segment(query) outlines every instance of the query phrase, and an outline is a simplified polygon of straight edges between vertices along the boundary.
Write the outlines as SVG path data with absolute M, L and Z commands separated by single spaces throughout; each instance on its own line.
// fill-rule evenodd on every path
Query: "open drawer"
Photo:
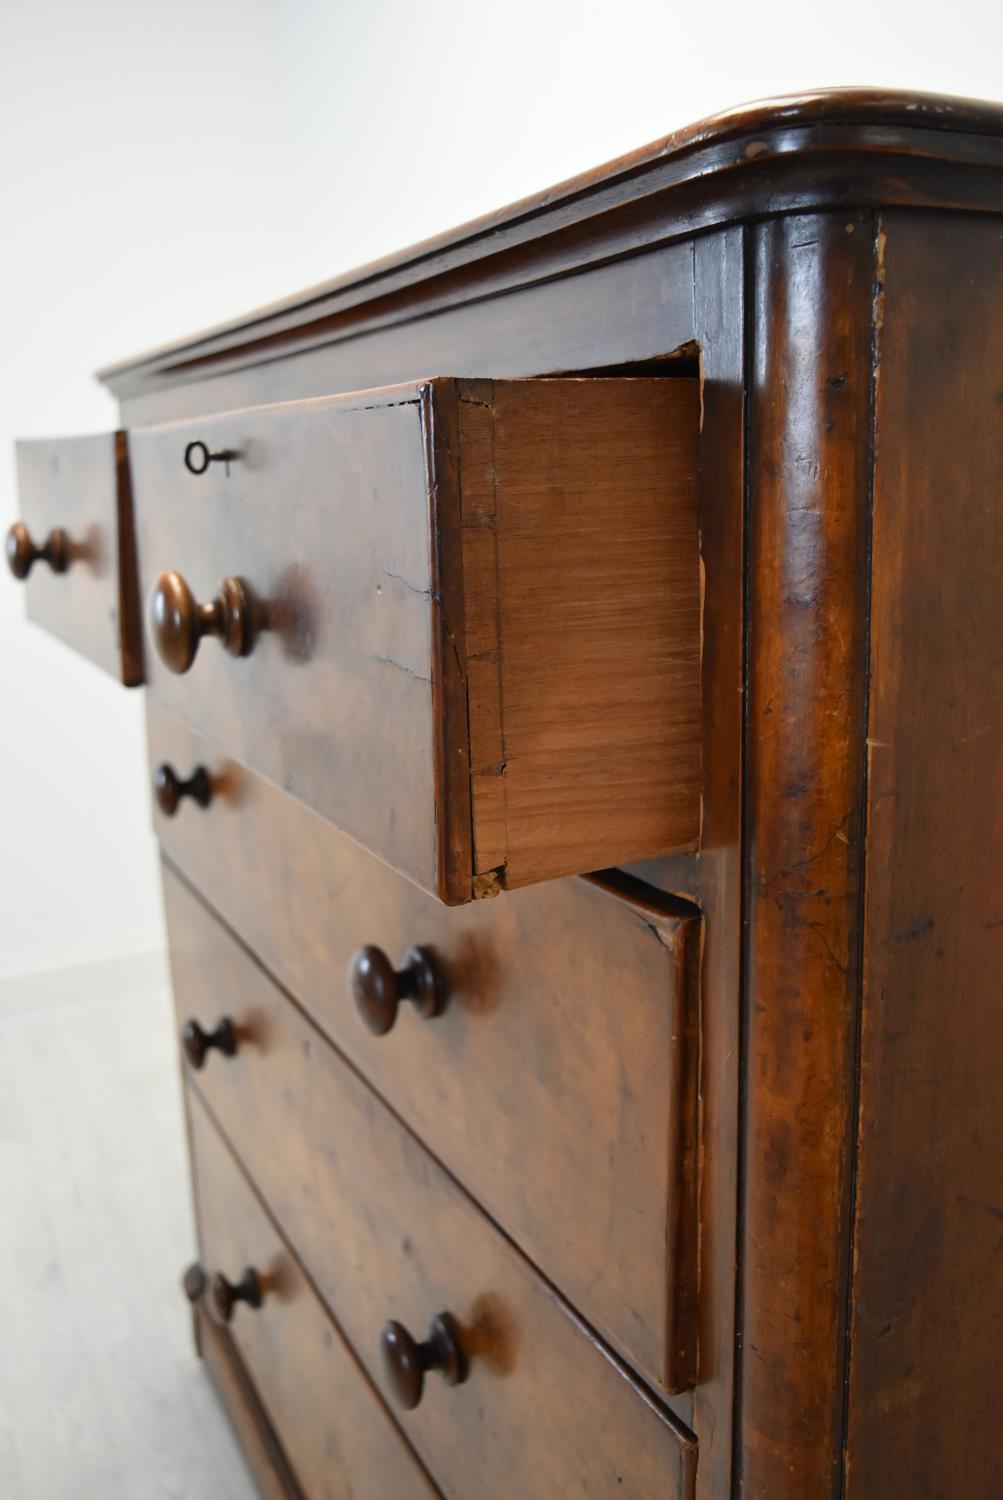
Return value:
M 21 519 L 7 531 L 6 550 L 9 569 L 26 587 L 28 617 L 129 686 L 143 681 L 140 613 L 137 589 L 126 433 L 118 432 L 71 438 L 19 442 L 16 448 Z
M 513 887 L 696 846 L 700 811 L 700 594 L 696 483 L 698 392 L 694 378 L 565 380 L 493 382 L 439 379 L 357 395 L 253 409 L 131 434 L 140 576 L 153 642 L 147 673 L 152 695 L 397 869 L 450 904 Z

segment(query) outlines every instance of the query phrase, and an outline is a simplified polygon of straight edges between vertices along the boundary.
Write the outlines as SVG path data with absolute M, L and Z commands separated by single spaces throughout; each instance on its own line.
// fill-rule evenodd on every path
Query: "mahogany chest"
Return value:
M 199 1259 L 182 1277 L 200 1347 L 264 1494 L 274 1498 L 756 1500 L 997 1500 L 1003 1492 L 1003 1014 L 1003 108 L 929 96 L 834 90 L 720 116 L 504 212 L 239 320 L 101 372 L 122 410 L 117 434 L 19 445 L 21 512 L 6 549 L 33 618 L 129 685 L 145 684 L 154 815 L 160 844 L 199 1237 Z

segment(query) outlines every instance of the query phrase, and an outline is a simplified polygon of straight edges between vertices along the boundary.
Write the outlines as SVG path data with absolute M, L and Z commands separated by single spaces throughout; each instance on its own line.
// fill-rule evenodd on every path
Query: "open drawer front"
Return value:
M 16 449 L 21 519 L 8 529 L 6 544 L 8 567 L 26 588 L 28 617 L 129 686 L 142 683 L 141 623 L 136 578 L 126 434 L 121 432 L 70 438 L 18 442 Z
M 700 803 L 700 598 L 696 482 L 699 393 L 694 378 L 566 379 L 497 382 L 439 379 L 363 394 L 246 410 L 131 434 L 140 577 L 153 642 L 146 673 L 153 696 L 407 876 L 452 904 L 497 890 L 696 846 Z

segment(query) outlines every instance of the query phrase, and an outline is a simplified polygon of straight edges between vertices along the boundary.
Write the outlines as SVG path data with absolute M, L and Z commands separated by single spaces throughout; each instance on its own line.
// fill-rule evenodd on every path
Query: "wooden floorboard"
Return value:
M 253 1486 L 224 1414 L 193 1350 L 189 1311 L 179 1291 L 179 1275 L 194 1253 L 177 1064 L 168 996 L 159 991 L 0 1018 L 0 1278 L 6 1325 L 0 1343 L 0 1497 L 11 1500 L 253 1500 Z

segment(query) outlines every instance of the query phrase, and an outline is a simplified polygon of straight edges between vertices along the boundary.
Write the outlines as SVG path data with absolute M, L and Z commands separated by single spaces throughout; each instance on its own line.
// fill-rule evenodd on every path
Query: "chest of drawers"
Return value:
M 184 1276 L 199 1345 L 265 1495 L 648 1500 L 995 1497 L 1003 1492 L 1003 1448 L 995 1413 L 1003 1360 L 1003 1096 L 999 976 L 1003 954 L 1003 508 L 1003 111 L 968 102 L 838 90 L 722 116 L 487 221 L 103 374 L 122 405 L 120 433 L 20 448 L 22 515 L 7 544 L 34 618 L 148 697 L 148 729 L 199 1232 L 199 1259 Z

